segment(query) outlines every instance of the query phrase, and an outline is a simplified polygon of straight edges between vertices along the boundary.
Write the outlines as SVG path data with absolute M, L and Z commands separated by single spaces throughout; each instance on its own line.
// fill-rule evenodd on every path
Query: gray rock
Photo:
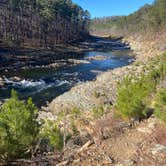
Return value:
M 22 80 L 21 79 L 21 78 L 16 76 L 15 76 L 10 79 L 17 82 Z
M 115 166 L 133 166 L 135 162 L 135 161 L 128 159 L 130 160 L 125 160 L 121 163 L 116 164 Z
M 165 145 L 157 144 L 152 148 L 152 154 L 154 155 L 158 153 L 166 153 L 166 146 Z

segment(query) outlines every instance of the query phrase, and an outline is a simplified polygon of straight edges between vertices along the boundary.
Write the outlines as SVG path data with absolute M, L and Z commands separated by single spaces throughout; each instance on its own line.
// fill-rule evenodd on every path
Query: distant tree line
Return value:
M 91 25 L 91 30 L 94 31 L 106 30 L 113 34 L 128 35 L 132 33 L 138 32 L 155 31 L 166 26 L 166 0 L 155 0 L 153 4 L 151 5 L 147 4 L 141 8 L 137 11 L 127 16 L 108 17 L 98 18 L 94 18 Z
M 60 43 L 65 43 L 74 40 L 79 39 L 88 34 L 88 30 L 90 18 L 90 15 L 88 11 L 83 9 L 79 6 L 73 3 L 72 0 L 0 0 L 0 40 L 4 42 L 5 41 L 12 44 L 17 45 L 29 45 L 45 47 L 52 47 Z

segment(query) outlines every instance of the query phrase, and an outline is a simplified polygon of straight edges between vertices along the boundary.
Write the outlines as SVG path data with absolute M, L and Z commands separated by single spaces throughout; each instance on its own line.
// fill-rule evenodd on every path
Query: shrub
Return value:
M 117 115 L 119 115 L 125 118 L 141 118 L 146 117 L 146 114 L 148 110 L 147 108 L 150 103 L 149 98 L 150 100 L 149 96 L 156 90 L 156 86 L 160 81 L 161 80 L 165 78 L 166 74 L 166 68 L 165 64 L 166 60 L 166 53 L 165 53 L 153 59 L 147 64 L 149 64 L 146 74 L 142 73 L 138 76 L 127 76 L 122 82 L 118 84 L 118 88 L 117 101 L 116 107 L 118 111 L 117 110 Z
M 11 98 L 3 104 L 0 113 L 0 161 L 5 162 L 21 158 L 27 158 L 31 157 L 36 154 L 40 149 L 40 153 L 55 150 L 55 149 L 60 150 L 64 147 L 67 140 L 71 137 L 66 129 L 68 129 L 67 123 L 69 120 L 71 124 L 74 131 L 72 132 L 78 133 L 76 126 L 74 122 L 75 118 L 79 118 L 81 111 L 77 108 L 73 108 L 68 114 L 68 111 L 64 112 L 58 117 L 56 122 L 47 120 L 41 121 L 38 117 L 38 110 L 32 102 L 32 100 L 30 97 L 26 102 L 20 100 L 16 91 L 12 90 Z M 64 130 L 62 133 L 59 126 L 63 124 Z
M 47 141 L 47 146 L 50 146 L 52 150 L 53 148 L 53 150 L 56 149 L 61 150 L 63 147 L 63 135 L 55 122 L 47 120 L 43 125 L 40 133 L 41 137 L 45 140 L 47 140 L 46 143 Z
M 159 64 L 159 65 L 156 69 L 152 69 L 149 73 L 149 75 L 150 79 L 154 80 L 157 84 L 160 80 L 165 78 L 166 72 L 166 68 L 165 64 L 161 64 L 163 63 Z
M 70 112 L 71 119 L 75 120 L 75 119 L 80 117 L 81 113 L 80 109 L 76 107 L 75 107 L 71 109 Z
M 154 106 L 155 110 L 154 113 L 156 117 L 157 117 L 166 123 L 166 88 L 164 88 L 160 90 L 156 95 L 154 103 L 155 103 Z
M 72 129 L 72 134 L 77 134 L 78 132 L 76 125 L 77 121 L 79 121 L 79 120 L 81 113 L 80 109 L 79 109 L 75 107 L 71 109 L 70 108 L 66 108 L 64 109 L 58 114 L 57 119 L 57 124 L 58 122 L 61 126 L 63 130 L 63 145 L 65 150 L 66 143 L 71 136 L 71 131 Z
M 38 135 L 40 126 L 37 120 L 38 114 L 38 110 L 34 105 L 32 102 L 31 97 L 26 103 L 23 101 L 19 101 L 17 93 L 13 90 L 12 89 L 11 99 L 10 99 L 4 103 L 0 111 L 0 159 L 3 160 L 10 160 L 18 158 L 26 157 L 30 157 L 34 152 L 34 148 L 38 140 Z
M 139 78 L 135 76 L 127 77 L 120 83 L 119 82 L 118 89 L 117 102 L 116 107 L 118 111 L 118 115 L 119 114 L 124 118 L 129 118 L 127 119 L 136 118 L 142 118 L 146 116 L 146 98 L 155 88 L 155 81 L 152 80 L 151 77 L 142 74 Z

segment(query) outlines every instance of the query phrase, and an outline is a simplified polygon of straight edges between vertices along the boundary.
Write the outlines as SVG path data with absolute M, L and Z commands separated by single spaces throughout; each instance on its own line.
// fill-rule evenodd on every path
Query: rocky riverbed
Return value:
M 141 67 L 139 67 L 132 65 L 134 66 L 130 66 L 114 69 L 99 75 L 96 79 L 95 81 L 90 81 L 86 82 L 74 87 L 69 91 L 61 95 L 56 98 L 49 104 L 48 109 L 49 111 L 54 112 L 60 111 L 62 109 L 66 107 L 76 107 L 86 111 L 86 110 L 90 110 L 95 107 L 105 104 L 113 104 L 116 100 L 116 89 L 117 81 L 120 81 L 124 76 L 128 74 L 134 70 L 137 71 L 141 70 Z

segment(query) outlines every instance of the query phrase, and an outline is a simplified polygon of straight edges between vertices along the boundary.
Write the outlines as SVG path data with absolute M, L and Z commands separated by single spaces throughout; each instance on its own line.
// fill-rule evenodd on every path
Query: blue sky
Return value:
M 135 11 L 145 4 L 152 4 L 154 0 L 74 0 L 72 1 L 78 4 L 85 9 L 86 9 L 90 12 L 92 17 L 112 16 L 119 15 L 127 15 Z

